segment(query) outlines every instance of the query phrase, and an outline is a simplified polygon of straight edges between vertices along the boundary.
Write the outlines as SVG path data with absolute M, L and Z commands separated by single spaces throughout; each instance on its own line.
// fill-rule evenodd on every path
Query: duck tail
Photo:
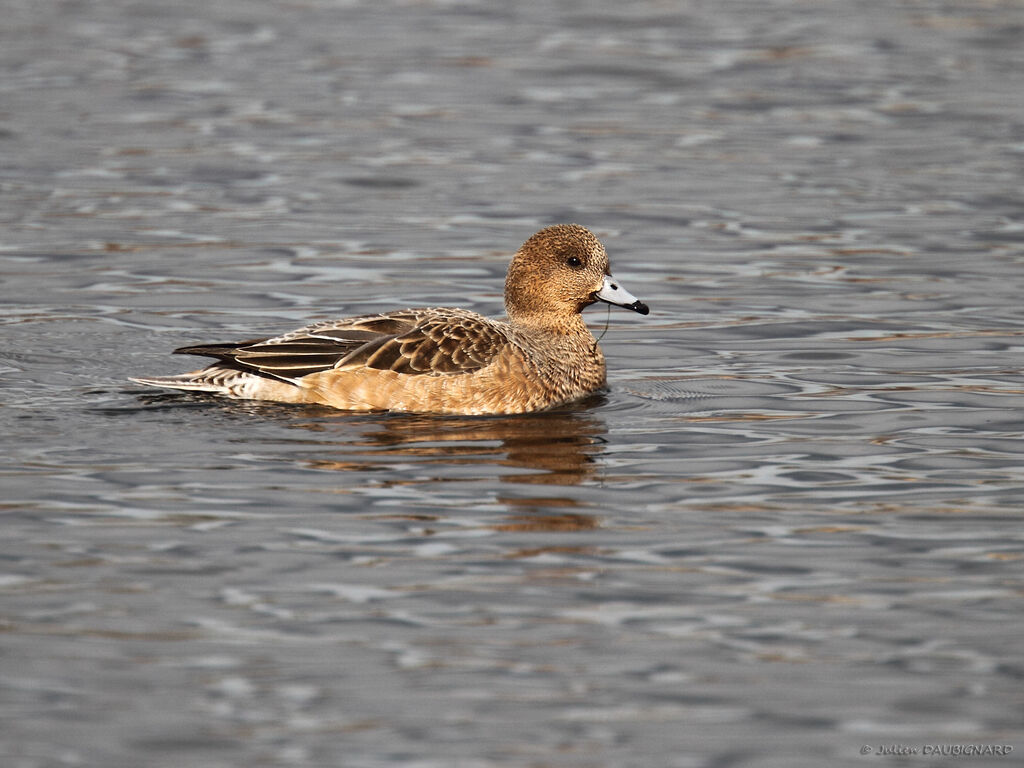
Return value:
M 232 385 L 239 375 L 238 370 L 222 369 L 208 369 L 178 375 L 147 377 L 129 377 L 130 381 L 147 386 L 187 391 L 194 391 L 230 394 Z

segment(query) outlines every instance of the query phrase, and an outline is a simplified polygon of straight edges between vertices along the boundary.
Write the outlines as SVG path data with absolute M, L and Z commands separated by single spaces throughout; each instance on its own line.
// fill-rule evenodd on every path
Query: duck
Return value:
M 446 307 L 421 307 L 317 322 L 278 336 L 228 343 L 201 344 L 177 348 L 173 353 L 211 357 L 215 361 L 198 370 L 170 376 L 132 377 L 130 381 L 147 386 L 223 395 L 231 398 L 322 405 L 346 411 L 474 415 L 522 414 L 548 410 L 577 401 L 606 388 L 606 362 L 598 343 L 581 316 L 583 309 L 600 301 L 646 315 L 650 309 L 612 277 L 605 247 L 589 229 L 576 224 L 560 224 L 541 229 L 526 240 L 512 258 L 505 277 L 504 300 L 507 319 L 492 319 L 465 309 Z

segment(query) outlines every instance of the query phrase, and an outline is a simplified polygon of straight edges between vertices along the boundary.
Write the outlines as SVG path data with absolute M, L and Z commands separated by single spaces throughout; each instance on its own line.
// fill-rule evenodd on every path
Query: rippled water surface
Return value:
M 1017 2 L 474 2 L 9 0 L 0 29 L 0 266 L 2 270 L 3 534 L 0 546 L 0 762 L 13 768 L 291 766 L 796 768 L 1015 764 L 1024 752 L 1024 528 L 1024 207 L 1024 6 Z M 610 392 L 562 411 L 507 419 L 363 415 L 141 390 L 127 376 L 185 371 L 173 347 L 278 333 L 314 319 L 422 304 L 454 304 L 499 315 L 504 269 L 513 250 L 537 228 L 566 220 L 588 225 L 606 241 L 618 279 L 653 308 L 649 317 L 594 308 L 587 315 L 608 356 Z M 942 745 L 988 746 L 971 760 L 933 754 Z M 899 759 L 874 752 L 899 747 L 918 752 Z

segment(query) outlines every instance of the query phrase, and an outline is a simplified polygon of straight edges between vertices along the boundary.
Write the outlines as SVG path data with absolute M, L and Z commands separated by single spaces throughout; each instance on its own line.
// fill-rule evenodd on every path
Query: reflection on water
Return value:
M 605 428 L 600 418 L 586 409 L 600 402 L 600 398 L 592 398 L 587 402 L 573 407 L 577 410 L 545 413 L 515 417 L 446 417 L 390 415 L 379 419 L 355 441 L 346 438 L 344 452 L 354 452 L 367 457 L 362 465 L 323 454 L 324 443 L 330 444 L 330 423 L 323 419 L 307 423 L 293 423 L 292 427 L 312 430 L 318 433 L 318 456 L 310 465 L 320 469 L 346 470 L 401 463 L 415 464 L 415 483 L 456 481 L 467 476 L 474 478 L 492 473 L 502 482 L 532 483 L 548 485 L 572 485 L 591 478 L 600 465 L 594 461 L 601 453 Z M 426 475 L 432 464 L 440 465 L 436 474 Z M 523 472 L 504 472 L 500 468 L 527 470 Z M 466 473 L 454 467 L 464 467 Z
M 1023 744 L 1020 721 L 1024 397 L 1020 67 L 1024 6 L 1003 1 L 938 4 L 628 4 L 282 3 L 7 2 L 0 37 L 2 77 L 0 429 L 4 441 L 0 645 L 4 660 L 0 764 L 26 768 L 70 766 L 456 766 L 864 768 L 863 745 Z M 457 305 L 495 316 L 510 252 L 535 229 L 574 220 L 602 235 L 617 273 L 653 307 L 647 318 L 586 313 L 609 359 L 609 393 L 561 411 L 522 417 L 461 418 L 360 414 L 186 395 L 141 393 L 126 377 L 158 369 L 181 344 L 273 334 L 315 319 L 419 305 Z M 980 755 L 971 765 L 1005 766 L 1008 758 Z

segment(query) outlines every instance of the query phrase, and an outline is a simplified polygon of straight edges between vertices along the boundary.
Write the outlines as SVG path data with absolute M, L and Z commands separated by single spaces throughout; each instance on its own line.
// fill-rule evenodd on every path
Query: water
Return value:
M 1020 3 L 633 3 L 127 2 L 85 3 L 8 1 L 0 34 L 0 255 L 3 279 L 3 501 L 0 753 L 5 767 L 342 766 L 774 767 L 890 765 L 879 750 L 917 750 L 904 765 L 1012 765 L 1023 751 L 1021 675 L 1024 448 L 1022 345 L 1024 115 Z M 610 392 L 559 412 L 511 419 L 366 415 L 143 391 L 125 378 L 185 370 L 173 347 L 276 333 L 316 319 L 433 302 L 498 314 L 508 256 L 536 228 L 564 220 L 589 225 L 606 241 L 618 279 L 652 308 L 651 316 L 589 310 L 609 361 Z M 969 759 L 932 754 L 945 744 L 989 746 Z

